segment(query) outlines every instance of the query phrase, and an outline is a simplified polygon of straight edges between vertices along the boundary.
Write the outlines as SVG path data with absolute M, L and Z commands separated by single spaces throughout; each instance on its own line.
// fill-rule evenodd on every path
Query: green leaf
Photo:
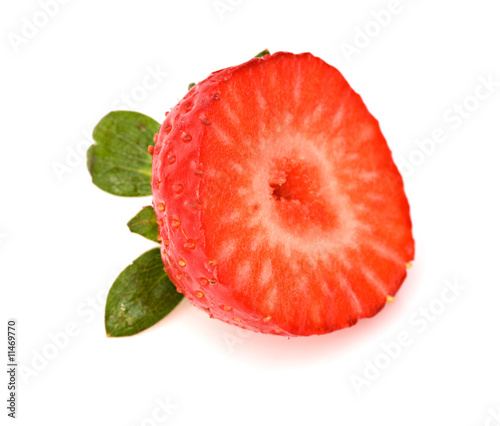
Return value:
M 177 291 L 164 270 L 164 265 L 161 258 L 160 248 L 154 248 L 139 257 L 120 274 L 113 284 L 107 297 L 105 313 L 105 326 L 108 337 L 118 337 L 134 335 L 150 327 L 170 313 L 184 296 Z
M 270 53 L 268 49 L 266 49 L 256 55 L 255 58 L 259 58 L 265 56 L 265 55 L 269 55 Z
M 93 137 L 96 143 L 87 150 L 87 167 L 92 177 L 93 183 L 103 190 L 115 195 L 132 197 L 151 195 L 151 174 L 152 158 L 148 151 L 148 146 L 153 144 L 154 135 L 161 125 L 148 116 L 136 112 L 126 111 L 114 111 L 102 118 L 93 131 Z
M 130 220 L 127 224 L 131 232 L 138 234 L 148 239 L 153 241 L 158 242 L 158 233 L 159 235 L 158 226 L 154 210 L 152 206 L 146 206 L 135 216 Z
M 193 82 L 189 84 L 188 87 L 188 91 L 192 89 L 190 88 L 192 88 L 197 84 Z

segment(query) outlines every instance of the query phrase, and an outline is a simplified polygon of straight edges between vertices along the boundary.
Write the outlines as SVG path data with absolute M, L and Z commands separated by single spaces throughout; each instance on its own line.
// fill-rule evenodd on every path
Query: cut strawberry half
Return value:
M 216 72 L 190 90 L 168 115 L 159 132 L 154 151 L 152 180 L 153 202 L 159 225 L 166 270 L 179 290 L 195 305 L 206 310 L 213 317 L 251 330 L 288 336 L 322 334 L 353 325 L 361 318 L 374 316 L 398 290 L 406 275 L 406 265 L 413 259 L 414 249 L 408 205 L 402 180 L 377 122 L 337 69 L 310 54 L 294 54 L 279 52 Z

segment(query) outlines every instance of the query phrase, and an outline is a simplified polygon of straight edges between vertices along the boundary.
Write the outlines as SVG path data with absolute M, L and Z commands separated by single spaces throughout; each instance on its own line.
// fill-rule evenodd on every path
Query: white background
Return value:
M 467 425 L 500 424 L 499 264 L 500 52 L 500 4 L 493 0 L 458 1 L 402 0 L 384 27 L 376 23 L 377 12 L 388 8 L 389 1 L 325 1 L 203 0 L 193 1 L 67 0 L 47 14 L 38 1 L 4 2 L 0 15 L 1 33 L 0 254 L 1 318 L 18 318 L 19 359 L 24 368 L 19 376 L 18 424 L 83 425 L 276 425 Z M 211 319 L 184 300 L 170 316 L 148 331 L 131 338 L 107 339 L 103 323 L 103 299 L 118 272 L 154 244 L 128 231 L 126 223 L 150 198 L 128 199 L 111 196 L 92 185 L 82 154 L 94 125 L 127 96 L 136 104 L 133 108 L 159 120 L 185 94 L 188 83 L 205 78 L 211 71 L 244 62 L 263 49 L 310 52 L 339 68 L 378 120 L 405 178 L 416 238 L 416 260 L 396 300 L 373 319 L 363 320 L 353 328 L 318 337 L 292 339 L 240 333 L 238 329 Z M 445 141 L 418 146 L 416 141 L 431 137 L 437 127 L 443 130 Z M 159 79 L 153 91 L 140 88 L 153 68 Z M 398 350 L 394 343 L 402 331 L 411 342 Z M 7 374 L 0 383 L 2 402 L 7 398 Z M 457 295 L 442 291 L 449 282 L 455 283 Z M 459 105 L 464 104 L 464 118 L 457 119 Z M 386 355 L 384 344 L 393 349 L 393 359 Z M 2 407 L 2 425 L 8 412 Z M 361 387 L 352 380 L 366 380 Z

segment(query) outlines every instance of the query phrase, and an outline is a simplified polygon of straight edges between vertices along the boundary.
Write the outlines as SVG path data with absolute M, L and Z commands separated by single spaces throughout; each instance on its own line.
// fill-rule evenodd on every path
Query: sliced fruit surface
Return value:
M 361 318 L 374 316 L 398 290 L 406 276 L 406 266 L 414 257 L 414 248 L 408 204 L 401 179 L 378 123 L 338 70 L 312 55 L 278 52 L 215 73 L 193 87 L 167 116 L 159 132 L 153 155 L 152 189 L 154 206 L 162 240 L 162 253 L 167 271 L 178 288 L 194 304 L 219 319 L 251 330 L 288 336 L 322 334 L 353 325 Z

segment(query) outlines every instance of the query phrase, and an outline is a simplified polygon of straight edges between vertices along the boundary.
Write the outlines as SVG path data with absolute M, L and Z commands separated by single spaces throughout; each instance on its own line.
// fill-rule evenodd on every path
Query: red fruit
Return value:
M 308 53 L 297 55 L 280 52 L 215 72 L 194 87 L 169 113 L 160 130 L 154 151 L 152 180 L 153 202 L 159 224 L 166 269 L 176 286 L 195 305 L 206 310 L 213 317 L 251 330 L 287 336 L 321 334 L 353 325 L 361 318 L 374 316 L 398 290 L 406 275 L 406 264 L 413 259 L 414 249 L 408 205 L 402 181 L 378 124 L 359 97 L 336 69 Z

